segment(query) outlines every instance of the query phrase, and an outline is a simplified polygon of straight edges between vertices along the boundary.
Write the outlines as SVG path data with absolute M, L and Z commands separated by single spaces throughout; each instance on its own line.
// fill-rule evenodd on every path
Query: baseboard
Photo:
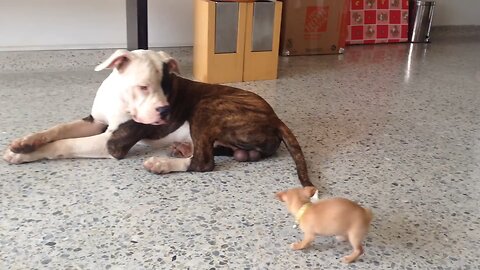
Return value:
M 69 44 L 49 45 L 45 45 L 23 46 L 0 46 L 0 51 L 47 51 L 70 50 L 80 50 L 103 49 L 111 49 L 126 48 L 127 43 L 116 43 L 112 44 Z
M 103 60 L 108 58 L 115 50 L 114 48 L 100 49 L 56 49 L 46 50 L 43 46 L 41 50 L 28 50 L 6 51 L 0 52 L 0 73 L 32 71 L 55 71 L 76 70 L 80 69 L 93 71 L 94 67 Z M 153 50 L 163 50 L 179 61 L 181 67 L 190 67 L 192 60 L 192 46 L 185 47 L 168 47 L 160 48 L 152 47 Z
M 442 26 L 432 26 L 431 32 L 431 36 L 437 35 L 438 36 L 459 36 L 457 35 L 466 36 L 479 35 L 480 33 L 480 25 L 446 25 Z
M 81 50 L 104 49 L 112 49 L 127 48 L 127 42 L 123 43 L 101 44 L 70 44 L 48 45 L 20 46 L 0 46 L 0 51 L 6 52 L 13 51 L 47 51 L 70 50 Z M 169 43 L 155 42 L 151 42 L 148 47 L 155 48 L 183 47 L 189 47 L 193 46 L 192 43 L 173 44 Z

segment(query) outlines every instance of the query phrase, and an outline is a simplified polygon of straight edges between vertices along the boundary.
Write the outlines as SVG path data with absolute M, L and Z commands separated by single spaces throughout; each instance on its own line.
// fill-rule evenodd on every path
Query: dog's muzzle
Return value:
M 160 107 L 157 107 L 156 110 L 160 114 L 160 118 L 163 120 L 168 120 L 169 114 L 170 116 L 170 106 L 164 106 Z

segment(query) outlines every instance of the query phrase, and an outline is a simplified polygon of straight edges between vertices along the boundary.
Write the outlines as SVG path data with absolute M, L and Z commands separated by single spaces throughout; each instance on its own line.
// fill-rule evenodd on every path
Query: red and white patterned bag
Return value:
M 350 5 L 347 25 L 348 27 L 347 44 L 366 44 L 383 43 L 404 42 L 408 41 L 408 0 L 351 0 Z

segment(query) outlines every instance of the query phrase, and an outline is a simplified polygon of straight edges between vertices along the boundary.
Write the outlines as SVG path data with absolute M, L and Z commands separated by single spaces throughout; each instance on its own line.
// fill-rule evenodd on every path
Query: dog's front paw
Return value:
M 168 158 L 154 157 L 149 157 L 144 163 L 144 168 L 153 173 L 162 174 L 168 173 L 171 172 L 170 163 L 170 159 Z
M 26 162 L 28 162 L 27 155 L 28 154 L 16 153 L 13 152 L 9 149 L 7 149 L 4 154 L 3 157 L 4 160 L 11 164 L 18 164 Z
M 175 142 L 171 145 L 170 150 L 170 154 L 172 157 L 181 158 L 187 158 L 192 156 L 193 154 L 193 147 L 192 143 L 182 142 Z
M 34 151 L 40 147 L 48 143 L 48 139 L 43 135 L 40 133 L 36 133 L 22 138 L 17 139 L 12 142 L 9 147 L 12 152 L 17 153 L 29 153 Z

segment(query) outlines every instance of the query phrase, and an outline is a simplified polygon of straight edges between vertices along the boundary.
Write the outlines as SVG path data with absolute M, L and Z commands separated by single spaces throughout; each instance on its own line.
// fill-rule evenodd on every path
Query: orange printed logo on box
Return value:
M 304 31 L 307 33 L 324 32 L 327 30 L 328 16 L 329 7 L 315 6 L 309 6 L 306 10 L 305 24 Z

